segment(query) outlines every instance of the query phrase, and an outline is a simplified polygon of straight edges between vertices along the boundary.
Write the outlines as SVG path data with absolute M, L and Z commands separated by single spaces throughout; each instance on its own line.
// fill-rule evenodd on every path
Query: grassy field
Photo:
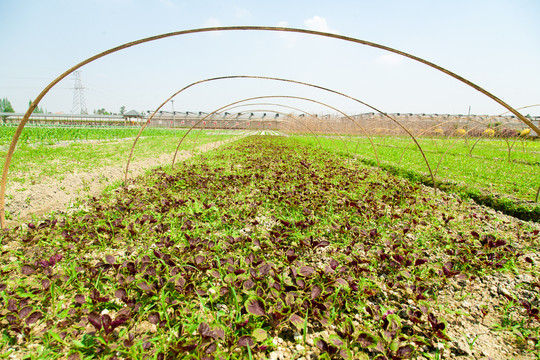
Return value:
M 539 285 L 539 227 L 500 217 L 494 212 L 443 194 L 435 196 L 429 189 L 333 152 L 312 148 L 288 137 L 248 137 L 191 159 L 173 171 L 159 169 L 88 202 L 86 210 L 3 232 L 0 236 L 0 355 L 34 359 L 55 359 L 69 355 L 71 359 L 113 358 L 192 359 L 414 359 L 469 358 L 478 357 L 533 359 L 540 350 Z M 474 324 L 480 330 L 471 330 L 467 324 Z M 483 292 L 495 287 L 490 297 Z
M 511 161 L 508 161 L 507 141 L 500 139 L 482 139 L 475 144 L 477 139 L 469 139 L 467 144 L 464 139 L 418 138 L 435 176 L 437 186 L 447 191 L 456 192 L 500 209 L 505 210 L 518 216 L 522 214 L 526 217 L 530 214 L 531 219 L 540 220 L 540 206 L 533 203 L 540 185 L 540 141 L 517 140 L 511 153 Z M 431 179 L 425 161 L 415 145 L 410 139 L 395 137 L 375 137 L 374 140 L 381 165 L 394 173 L 432 185 Z M 298 137 L 301 142 L 353 156 L 373 166 L 377 166 L 375 154 L 369 141 L 365 138 L 345 137 L 341 138 L 309 137 Z
M 10 169 L 10 180 L 21 183 L 33 183 L 48 179 L 61 179 L 65 173 L 82 172 L 89 172 L 99 167 L 125 165 L 135 137 L 138 133 L 139 128 L 48 128 L 42 127 L 25 129 L 14 155 Z M 181 138 L 186 134 L 187 130 L 179 129 L 165 129 L 147 128 L 138 142 L 134 154 L 133 161 L 146 159 L 174 152 Z M 195 146 L 199 146 L 209 142 L 220 141 L 238 135 L 233 133 L 214 136 L 212 131 L 206 130 L 201 131 L 195 130 L 188 135 L 182 145 L 181 150 L 193 150 Z M 0 127 L 3 132 L 0 138 L 4 145 L 0 151 L 0 157 L 5 158 L 8 146 L 14 131 L 15 127 Z M 85 140 L 97 140 L 89 142 Z M 0 166 L 3 167 L 3 161 Z
M 20 144 L 36 145 L 40 144 L 45 145 L 53 145 L 59 142 L 64 141 L 101 140 L 111 140 L 135 137 L 139 131 L 139 127 L 106 127 L 84 126 L 47 126 L 27 125 L 23 131 L 19 140 Z M 0 126 L 0 146 L 4 146 L 9 145 L 16 130 L 16 126 Z M 145 131 L 146 136 L 152 136 L 167 135 L 170 129 L 164 129 L 150 128 Z

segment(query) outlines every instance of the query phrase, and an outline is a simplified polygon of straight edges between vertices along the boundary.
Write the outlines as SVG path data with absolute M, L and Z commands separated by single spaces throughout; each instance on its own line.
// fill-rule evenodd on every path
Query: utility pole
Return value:
M 86 114 L 88 113 L 86 108 L 84 91 L 85 89 L 82 83 L 80 71 L 73 71 L 74 80 L 72 114 Z

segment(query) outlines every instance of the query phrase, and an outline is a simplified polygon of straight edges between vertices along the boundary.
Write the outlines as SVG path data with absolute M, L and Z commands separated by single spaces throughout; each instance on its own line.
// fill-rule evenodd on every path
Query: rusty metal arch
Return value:
M 433 63 L 408 53 L 386 46 L 372 42 L 351 37 L 311 30 L 280 27 L 250 26 L 233 26 L 229 27 L 214 27 L 184 30 L 149 37 L 126 43 L 97 54 L 77 64 L 64 72 L 42 90 L 29 107 L 18 127 L 14 135 L 7 154 L 3 170 L 0 191 L 0 224 L 3 229 L 5 226 L 5 194 L 7 179 L 9 168 L 17 142 L 30 116 L 42 99 L 56 84 L 76 70 L 91 62 L 115 52 L 140 44 L 170 37 L 196 33 L 223 31 L 236 31 L 240 30 L 259 31 L 268 31 L 301 33 L 343 40 L 376 48 L 394 53 L 411 59 L 426 65 L 444 73 L 462 82 L 492 99 L 510 111 L 537 133 L 540 134 L 540 129 L 511 106 L 488 91 L 461 76 Z
M 256 105 L 268 105 L 288 108 L 294 110 L 300 111 L 307 114 L 311 118 L 317 119 L 317 116 L 306 111 L 298 108 L 281 104 L 269 103 L 258 103 L 254 104 L 238 105 L 232 108 L 243 106 Z M 351 140 L 343 139 L 339 133 L 331 125 L 329 127 L 333 134 L 337 136 L 344 144 L 348 141 L 351 142 Z M 319 147 L 322 148 L 322 147 L 318 139 L 316 134 L 308 127 L 306 127 L 312 134 L 316 139 L 319 144 Z M 376 157 L 378 166 L 380 166 L 379 161 L 378 154 L 379 153 L 375 152 Z M 270 111 L 278 113 L 277 111 L 273 110 L 267 110 L 263 109 L 254 111 Z M 296 120 L 299 120 L 289 114 L 283 114 Z M 357 142 L 354 152 L 356 152 L 358 146 Z M 348 149 L 345 144 L 346 151 L 348 152 Z M 376 144 L 372 142 L 372 146 Z M 229 109 L 225 109 L 226 112 Z M 378 143 L 377 146 L 381 146 Z M 283 121 L 282 119 L 278 121 Z M 291 122 L 293 124 L 295 123 Z
M 249 113 L 255 111 L 270 111 L 284 116 L 289 119 L 298 120 L 296 117 L 286 113 L 273 110 L 261 109 L 250 109 L 238 113 Z M 313 136 L 316 140 L 320 149 L 322 149 L 322 146 L 319 140 L 317 135 L 305 124 L 299 121 L 298 121 L 301 125 L 305 127 Z M 257 105 L 255 104 L 246 104 L 234 106 L 230 108 L 224 109 L 224 111 L 230 110 L 230 109 L 242 106 L 246 106 Z M 207 115 L 210 116 L 207 120 L 210 121 L 219 114 L 215 113 L 211 113 Z M 316 118 L 316 116 L 308 113 L 302 110 L 291 107 L 289 108 L 297 110 L 302 111 L 307 114 L 311 117 Z M 280 119 L 279 122 L 285 122 L 294 124 L 294 121 L 282 119 Z M 228 116 L 225 120 L 231 118 L 237 114 L 237 113 L 233 113 Z M 267 105 L 279 106 L 283 106 L 287 108 L 288 106 L 277 104 L 269 104 Z M 196 128 L 200 131 L 197 135 L 202 131 L 205 130 L 204 126 L 203 128 Z M 236 128 L 239 124 L 237 125 L 226 129 L 232 129 Z M 194 130 L 194 126 L 192 126 L 189 131 Z M 249 136 L 250 135 L 246 135 L 242 137 Z M 293 151 L 297 151 L 294 148 Z M 193 148 L 195 145 L 193 143 Z
M 208 114 L 203 118 L 198 120 L 198 122 L 191 126 L 181 139 L 178 145 L 172 161 L 171 167 L 174 167 L 175 162 L 177 155 L 179 149 L 181 144 L 187 135 L 200 123 L 207 120 L 210 117 L 225 109 L 243 102 L 248 101 L 261 99 L 276 98 L 283 98 L 303 100 L 313 102 L 325 106 L 334 110 L 340 113 L 352 121 L 352 119 L 347 115 L 340 110 L 332 106 L 322 102 L 312 99 L 294 96 L 271 95 L 269 96 L 261 96 L 248 98 L 240 100 L 233 102 L 214 110 Z
M 540 104 L 532 104 L 534 105 L 529 105 L 517 108 L 516 109 L 516 110 L 520 110 L 533 107 L 539 107 L 540 105 Z M 511 111 L 506 111 L 502 113 L 497 115 L 498 116 L 502 116 L 510 112 Z
M 223 109 L 223 111 L 228 111 L 234 108 L 249 106 L 266 106 L 266 105 L 282 107 L 294 110 L 300 111 L 306 114 L 311 118 L 317 118 L 317 116 L 306 111 L 302 109 L 291 106 L 281 104 L 271 103 L 252 103 L 248 104 L 240 104 L 230 107 Z M 265 109 L 257 109 L 255 110 L 251 109 L 244 111 L 245 113 L 255 111 L 269 111 L 284 115 L 289 118 L 295 120 L 307 129 L 317 141 L 319 148 L 322 148 L 318 137 L 308 125 L 304 123 L 299 121 L 296 117 L 289 114 L 273 110 Z M 330 127 L 334 134 L 338 136 L 345 146 L 346 151 L 348 152 L 345 141 L 334 128 L 330 126 Z M 281 120 L 277 120 L 280 122 L 286 122 L 294 124 L 296 123 L 292 121 Z M 230 114 L 226 119 L 232 117 L 237 114 Z M 217 115 L 217 113 L 211 113 L 208 115 Z M 211 116 L 208 120 L 214 119 Z M 174 163 L 171 165 L 174 166 Z
M 269 111 L 274 112 L 292 119 L 297 121 L 296 117 L 286 113 L 273 110 L 268 110 L 264 109 L 260 110 L 256 110 L 250 109 L 252 110 L 247 110 L 240 113 L 247 113 L 255 111 Z M 200 121 L 206 120 L 211 121 L 214 117 L 218 115 L 217 113 L 209 113 L 205 118 Z M 317 139 L 320 148 L 321 146 L 316 134 L 307 126 L 305 124 L 301 124 Z M 198 127 L 199 132 L 197 136 L 199 135 L 201 131 L 206 130 L 206 127 Z M 279 122 L 284 122 L 293 123 L 293 121 L 280 119 Z M 233 113 L 223 120 L 229 119 L 238 113 Z M 238 125 L 230 127 L 225 129 L 234 130 Z M 201 122 L 199 122 L 193 126 L 188 129 L 191 130 L 195 130 L 195 126 Z M 225 109 L 225 111 L 232 109 L 233 107 Z M 195 146 L 195 142 L 192 146 L 192 151 Z M 239 105 L 235 107 L 243 106 L 247 106 L 245 105 Z M 268 104 L 271 105 L 279 105 L 279 104 Z M 247 104 L 250 105 L 256 105 L 254 104 Z M 212 116 L 209 119 L 208 116 Z M 314 115 L 310 115 L 314 117 Z
M 245 75 L 230 75 L 205 79 L 197 81 L 187 85 L 170 96 L 159 105 L 150 116 L 147 121 L 151 121 L 161 108 L 164 106 L 176 96 L 186 90 L 196 85 L 219 80 L 236 79 L 250 79 L 269 80 L 292 83 L 311 87 L 315 88 L 336 94 L 357 102 L 377 112 L 395 123 L 406 131 L 416 144 L 423 155 L 422 148 L 411 133 L 396 120 L 387 114 L 369 104 L 358 99 L 340 92 L 327 88 L 309 83 L 295 80 L 280 78 L 263 76 Z M 126 165 L 125 178 L 124 180 L 127 181 L 127 174 L 135 146 L 146 127 L 147 123 L 144 123 L 135 139 Z M 377 151 L 371 137 L 363 127 L 358 124 L 355 120 L 341 112 L 340 112 L 350 120 L 364 132 L 369 140 L 374 151 L 378 166 L 380 165 Z M 431 173 L 430 165 L 425 157 L 424 158 L 429 172 Z
M 217 111 L 226 111 L 229 107 L 229 106 L 253 99 L 258 99 L 256 98 L 251 98 L 247 99 L 241 100 L 240 101 L 229 104 L 215 111 L 211 112 L 204 117 L 198 120 L 195 124 L 190 127 L 188 131 L 181 139 L 178 145 L 172 161 L 171 167 L 174 167 L 175 161 L 181 144 L 187 135 L 193 130 L 202 122 L 204 123 L 206 120 L 210 120 L 217 115 Z M 126 165 L 124 182 L 127 183 L 129 168 L 130 161 L 136 145 L 137 141 L 145 128 L 147 124 L 158 111 L 164 105 L 175 95 L 173 95 L 159 106 L 148 119 L 147 123 L 144 124 L 136 138 L 132 147 L 131 152 Z M 317 103 L 328 107 L 340 113 L 354 122 L 350 117 L 338 109 L 326 104 L 312 99 L 304 98 L 297 98 Z M 303 110 L 289 106 L 284 106 L 286 107 L 307 113 Z M 345 142 L 337 132 L 336 133 L 340 138 L 345 145 L 346 151 L 348 152 Z M 310 128 L 306 126 L 307 130 L 314 134 Z M 376 150 L 374 149 L 375 154 L 378 161 L 378 156 Z M 287 98 L 287 96 L 272 96 L 275 97 L 282 97 Z M 273 104 L 279 106 L 283 106 L 285 105 Z M 258 98 L 268 98 L 263 96 Z M 294 98 L 293 96 L 288 98 Z M 315 117 L 314 115 L 311 116 Z
M 270 111 L 284 116 L 293 120 L 297 121 L 309 131 L 316 140 L 320 149 L 322 147 L 318 138 L 317 134 L 314 133 L 310 127 L 305 124 L 298 121 L 297 117 L 291 115 L 286 113 L 274 110 L 264 109 L 251 109 L 240 112 L 243 113 L 247 113 L 255 111 Z M 238 107 L 242 106 L 255 105 L 261 105 L 259 104 L 247 104 L 245 105 L 240 105 L 225 109 L 225 111 Z M 285 122 L 294 124 L 294 121 L 282 119 L 279 120 L 279 122 Z M 235 113 L 231 114 L 226 118 L 224 120 L 231 118 L 237 114 Z M 268 104 L 266 105 L 281 106 L 288 107 L 288 106 L 277 104 Z M 229 129 L 233 129 L 237 126 L 226 128 Z M 312 117 L 316 117 L 313 115 L 308 113 Z M 198 129 L 201 131 L 204 129 L 200 128 Z M 292 109 L 296 109 L 291 107 L 290 107 Z
M 307 114 L 311 117 L 316 118 L 316 116 L 302 109 L 282 104 L 272 103 L 253 103 L 249 104 L 241 104 L 224 109 L 224 111 L 229 111 L 234 108 L 250 106 L 272 106 L 283 107 L 288 109 L 300 111 Z M 249 109 L 240 112 L 242 113 L 255 112 L 265 111 L 266 112 L 272 112 L 292 119 L 299 122 L 298 117 L 291 114 L 279 111 L 272 109 Z M 318 135 L 314 133 L 311 128 L 304 124 L 303 124 L 309 132 L 315 137 Z M 284 119 L 276 120 L 278 122 L 282 122 L 295 123 L 292 121 L 285 121 Z M 237 114 L 231 114 L 224 119 L 225 121 Z M 263 121 L 270 121 L 268 120 L 260 120 Z

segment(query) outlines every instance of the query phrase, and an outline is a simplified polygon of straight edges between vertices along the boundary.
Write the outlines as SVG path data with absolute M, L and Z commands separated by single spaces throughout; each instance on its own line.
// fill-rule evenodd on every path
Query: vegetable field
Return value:
M 523 222 L 465 200 L 423 186 L 371 166 L 330 146 L 320 148 L 291 137 L 251 136 L 186 161 L 174 169 L 158 169 L 88 201 L 84 210 L 5 230 L 1 234 L 0 293 L 0 353 L 5 357 L 44 359 L 68 358 L 169 359 L 433 359 L 450 358 L 535 359 L 540 351 L 539 270 L 540 226 Z
M 124 167 L 133 145 L 133 140 L 138 133 L 140 129 L 94 128 L 79 129 L 75 128 L 49 128 L 44 127 L 25 129 L 22 136 L 29 140 L 25 143 L 20 143 L 17 150 L 14 154 L 13 163 L 10 169 L 10 180 L 25 185 L 41 182 L 61 180 L 68 173 L 92 172 L 104 166 L 119 166 Z M 216 136 L 208 131 L 197 131 L 186 135 L 186 130 L 174 129 L 156 129 L 150 128 L 143 133 L 133 154 L 133 160 L 140 160 L 159 156 L 165 153 L 174 152 L 181 138 L 186 136 L 179 150 L 193 151 L 195 144 L 199 146 L 216 140 Z M 14 128 L 8 127 L 0 127 L 6 134 L 3 138 L 6 142 L 6 146 L 0 149 L 0 156 L 5 157 Z M 221 134 L 218 139 L 222 141 L 239 135 L 238 134 Z M 28 136 L 23 135 L 29 130 Z M 96 141 L 85 141 L 87 139 Z
M 417 141 L 421 146 L 435 178 L 436 186 L 446 191 L 456 193 L 525 220 L 540 220 L 540 205 L 535 201 L 540 185 L 540 142 L 521 139 L 502 139 L 423 137 L 418 137 Z M 374 137 L 373 141 L 377 154 L 374 152 L 372 144 L 364 137 L 353 137 L 331 138 L 308 136 L 300 138 L 302 142 L 333 151 L 337 151 L 347 156 L 354 157 L 368 165 L 377 166 L 377 156 L 381 167 L 395 174 L 433 186 L 433 182 L 422 154 L 410 138 L 396 137 Z
M 36 146 L 40 144 L 53 145 L 63 141 L 112 140 L 134 137 L 138 134 L 140 128 L 118 127 L 93 127 L 89 126 L 85 127 L 69 126 L 28 126 L 21 135 L 20 142 L 23 144 Z M 0 146 L 7 146 L 11 141 L 16 129 L 16 126 L 0 126 Z M 150 128 L 145 133 L 146 136 L 153 136 L 166 135 L 172 131 L 166 129 Z

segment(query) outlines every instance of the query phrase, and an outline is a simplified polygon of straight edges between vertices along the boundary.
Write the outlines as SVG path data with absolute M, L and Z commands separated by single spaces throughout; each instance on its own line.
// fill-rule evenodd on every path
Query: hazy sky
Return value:
M 456 0 L 452 1 L 364 0 L 302 1 L 192 0 L 0 0 L 2 47 L 0 51 L 0 98 L 8 97 L 17 112 L 24 112 L 29 104 L 50 81 L 75 64 L 97 53 L 127 42 L 158 34 L 201 27 L 243 25 L 284 26 L 333 32 L 389 46 L 422 57 L 469 79 L 515 107 L 540 104 L 540 0 Z M 229 31 L 220 33 L 191 34 L 152 42 L 115 53 L 82 68 L 81 72 L 88 112 L 101 108 L 117 113 L 123 104 L 129 110 L 153 110 L 172 93 L 193 82 L 217 76 L 236 75 L 261 75 L 309 82 L 348 94 L 387 112 L 440 113 L 467 113 L 468 109 L 477 114 L 496 114 L 506 111 L 501 106 L 469 87 L 431 68 L 384 51 L 342 41 L 298 34 Z M 352 101 L 302 86 L 259 80 L 223 80 L 196 86 L 175 97 L 174 108 L 178 111 L 211 111 L 232 102 L 255 96 L 299 96 L 325 102 L 348 113 L 366 112 L 370 110 Z M 43 99 L 41 106 L 51 112 L 71 112 L 74 81 L 71 75 L 59 84 Z M 295 106 L 310 112 L 335 112 L 312 102 L 272 98 L 255 102 Z M 540 115 L 540 106 L 523 110 L 523 114 Z M 253 105 L 252 109 L 271 109 L 273 105 Z

